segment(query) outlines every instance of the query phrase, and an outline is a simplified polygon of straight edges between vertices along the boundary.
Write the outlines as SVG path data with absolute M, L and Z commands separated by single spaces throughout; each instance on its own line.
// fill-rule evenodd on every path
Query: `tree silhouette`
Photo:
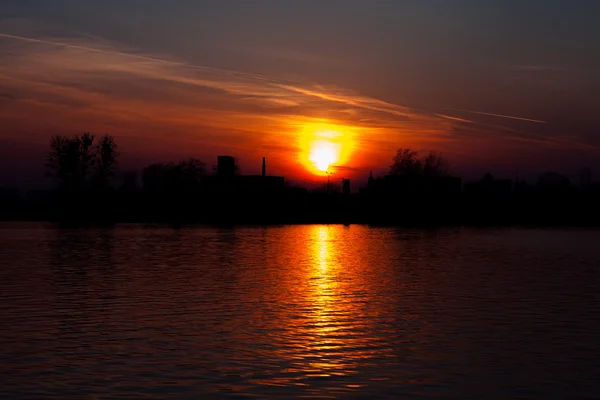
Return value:
M 80 136 L 71 137 L 60 135 L 53 136 L 50 142 L 50 150 L 47 155 L 46 164 L 47 174 L 55 179 L 59 190 L 68 192 L 79 191 L 92 187 L 98 189 L 105 189 L 110 186 L 110 182 L 116 175 L 117 160 L 119 156 L 117 144 L 114 137 L 108 135 L 102 136 L 96 145 L 94 145 L 95 136 L 85 133 Z
M 164 164 L 153 164 L 145 168 L 143 172 L 142 179 L 144 188 L 151 192 L 161 192 L 174 194 L 187 192 L 188 193 L 198 190 L 206 174 L 205 164 L 199 159 L 192 158 L 175 164 L 174 163 Z
M 101 189 L 105 189 L 109 186 L 110 182 L 116 175 L 117 160 L 120 154 L 118 152 L 118 147 L 113 136 L 106 135 L 102 137 L 96 147 L 96 161 L 95 165 L 94 178 L 96 186 Z
M 84 184 L 93 167 L 94 167 L 96 155 L 95 150 L 92 146 L 93 146 L 94 139 L 95 137 L 89 133 L 84 133 L 81 137 L 74 139 L 79 141 L 80 152 L 79 163 L 80 170 L 79 172 L 80 176 L 79 178 L 81 183 Z
M 144 189 L 150 192 L 158 192 L 163 190 L 165 185 L 165 178 L 167 167 L 165 164 L 156 163 L 150 165 L 143 170 L 142 175 L 142 182 Z
M 204 163 L 200 160 L 195 158 L 190 158 L 190 159 L 180 162 L 177 167 L 179 171 L 181 178 L 182 187 L 187 191 L 191 191 L 196 190 L 203 180 L 206 175 L 206 167 Z
M 417 152 L 407 148 L 401 148 L 397 150 L 397 154 L 393 158 L 393 163 L 390 167 L 390 174 L 395 175 L 408 176 L 415 175 L 419 175 L 422 170 L 422 162 L 416 157 L 418 156 Z
M 446 158 L 439 154 L 435 152 L 430 152 L 429 155 L 425 156 L 422 161 L 423 175 L 425 176 L 436 177 L 449 176 L 448 166 L 448 162 Z
M 82 189 L 93 165 L 95 160 L 94 153 L 92 146 L 95 137 L 85 132 L 82 136 L 69 137 L 65 136 L 57 135 L 52 138 L 50 144 L 50 150 L 47 156 L 46 163 L 46 167 L 48 175 L 56 179 L 59 189 L 70 191 Z
M 586 166 L 580 168 L 579 173 L 580 179 L 580 183 L 582 187 L 585 187 L 590 185 L 592 181 L 592 174 L 590 168 Z
M 538 178 L 538 182 L 537 184 L 539 188 L 546 189 L 565 189 L 571 186 L 570 180 L 566 177 L 556 172 L 546 172 L 541 174 Z
M 418 176 L 437 177 L 448 176 L 448 163 L 446 158 L 435 152 L 430 152 L 427 156 L 420 158 L 418 157 L 418 153 L 408 148 L 400 148 L 393 158 L 393 162 L 390 168 L 390 174 L 401 176 Z
M 187 160 L 179 162 L 178 164 L 170 164 L 167 166 L 166 181 L 167 190 L 176 193 L 189 193 L 197 190 L 199 187 L 205 174 L 205 165 L 202 161 L 192 158 Z
M 72 160 L 76 155 L 71 145 L 71 140 L 66 137 L 57 135 L 52 137 L 50 143 L 50 147 L 51 149 L 47 156 L 45 165 L 47 170 L 47 175 L 57 180 L 59 186 L 66 187 L 74 174 L 73 168 L 70 167 L 74 164 Z

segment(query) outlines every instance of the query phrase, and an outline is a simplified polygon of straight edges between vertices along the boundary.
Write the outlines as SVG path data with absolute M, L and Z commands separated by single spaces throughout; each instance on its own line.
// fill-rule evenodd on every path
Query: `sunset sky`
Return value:
M 0 185 L 37 185 L 42 183 L 44 157 L 51 135 L 87 132 L 115 135 L 120 146 L 122 168 L 141 168 L 150 163 L 198 157 L 212 167 L 220 153 L 237 157 L 244 173 L 259 173 L 263 156 L 267 157 L 270 172 L 306 185 L 323 179 L 323 169 L 329 168 L 339 178 L 364 179 L 370 172 L 384 173 L 398 147 L 440 151 L 448 157 L 453 173 L 471 180 L 489 171 L 499 176 L 512 178 L 517 174 L 533 180 L 539 171 L 554 170 L 576 178 L 578 169 L 586 164 L 600 176 L 600 2 L 592 0 L 449 1 L 445 0 L 302 0 L 3 0 L 0 4 Z

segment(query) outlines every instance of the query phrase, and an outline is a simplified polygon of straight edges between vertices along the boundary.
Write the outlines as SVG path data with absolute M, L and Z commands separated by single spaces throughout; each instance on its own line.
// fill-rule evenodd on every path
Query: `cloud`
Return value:
M 507 115 L 493 113 L 485 112 L 470 110 L 460 109 L 445 107 L 446 109 L 455 111 L 482 115 L 515 120 L 530 122 L 545 124 L 548 122 L 529 118 Z M 443 116 L 447 118 L 449 116 Z
M 408 125 L 426 124 L 433 125 L 440 129 L 448 128 L 447 120 L 468 123 L 476 122 L 454 116 L 437 114 L 404 106 L 357 94 L 351 90 L 330 86 L 301 84 L 256 74 L 221 69 L 174 60 L 164 57 L 136 52 L 131 49 L 125 49 L 116 44 L 84 36 L 69 41 L 27 37 L 0 33 L 0 38 L 27 43 L 15 54 L 0 64 L 0 78 L 7 80 L 22 80 L 29 89 L 36 84 L 43 90 L 50 83 L 55 84 L 57 92 L 66 92 L 57 87 L 73 87 L 80 81 L 82 87 L 79 96 L 86 97 L 92 92 L 96 95 L 105 94 L 115 98 L 115 92 L 129 86 L 131 81 L 142 82 L 147 88 L 138 88 L 138 93 L 150 92 L 152 87 L 161 87 L 165 94 L 187 98 L 196 90 L 216 90 L 229 97 L 228 101 L 243 108 L 251 104 L 256 108 L 266 108 L 265 112 L 277 111 L 302 115 L 314 113 L 320 109 L 336 115 L 343 122 L 364 125 L 384 126 L 388 128 L 406 129 Z M 520 117 L 456 109 L 450 109 L 455 111 L 541 123 L 546 122 Z M 181 85 L 175 93 L 172 88 L 164 88 L 159 82 L 169 82 Z M 199 94 L 217 103 L 216 95 Z M 16 72 L 25 65 L 31 66 L 22 74 Z M 104 88 L 100 90 L 94 82 L 103 82 Z M 146 98 L 141 100 L 161 102 L 158 98 L 150 99 Z M 135 93 L 128 93 L 136 101 Z M 125 84 L 118 84 L 126 78 Z M 111 87 L 111 78 L 115 81 Z
M 436 116 L 454 121 L 471 124 L 475 123 L 475 122 L 470 120 L 453 116 L 446 115 L 442 114 L 435 114 Z
M 541 140 L 539 136 L 513 127 L 463 118 L 451 112 L 495 117 L 504 122 L 517 121 L 545 125 L 546 121 L 519 116 L 449 108 L 443 113 L 396 104 L 336 86 L 300 82 L 188 63 L 168 56 L 147 53 L 99 38 L 82 35 L 59 39 L 52 37 L 33 37 L 0 33 L 0 103 L 0 118 L 11 121 L 10 129 L 40 133 L 40 140 L 47 141 L 47 134 L 66 129 L 107 131 L 139 146 L 140 140 L 151 140 L 190 151 L 190 147 L 218 151 L 227 146 L 242 153 L 250 151 L 277 154 L 283 152 L 290 155 L 298 151 L 298 134 L 307 123 L 324 122 L 357 131 L 356 142 L 373 152 L 388 152 L 397 145 L 446 149 L 460 147 L 457 143 L 466 143 L 474 137 L 507 141 Z M 6 125 L 0 135 L 8 136 Z M 553 139 L 547 135 L 544 139 L 549 144 Z
M 269 80 L 269 78 L 260 75 L 221 69 L 197 65 L 155 57 L 147 55 L 131 53 L 110 48 L 109 49 L 98 47 L 99 43 L 94 46 L 82 44 L 63 42 L 36 38 L 32 38 L 2 33 L 0 33 L 0 37 L 39 44 L 42 44 L 90 52 L 119 56 L 169 65 L 186 67 L 211 72 L 216 72 L 223 73 L 227 75 L 235 75 L 252 77 L 256 79 Z
M 269 115 L 277 119 L 284 115 L 314 116 L 320 118 L 325 114 L 336 115 L 343 123 L 360 124 L 370 120 L 405 125 L 407 121 L 428 120 L 435 123 L 435 116 L 357 94 L 346 89 L 303 84 L 275 79 L 260 75 L 196 65 L 152 55 L 135 53 L 106 42 L 81 38 L 65 41 L 25 37 L 1 33 L 0 37 L 5 41 L 22 42 L 17 51 L 12 51 L 0 65 L 0 78 L 4 82 L 10 82 L 14 92 L 23 92 L 42 100 L 46 97 L 72 97 L 84 104 L 95 99 L 96 108 L 108 107 L 126 98 L 129 102 L 129 109 L 139 102 L 159 104 L 164 101 L 160 94 L 175 102 L 187 102 L 188 107 L 200 106 L 210 109 L 213 104 L 221 104 L 221 112 L 231 109 L 256 115 Z M 211 104 L 206 104 L 206 99 L 210 99 Z M 180 104 L 182 112 L 186 107 Z
M 349 166 L 343 165 L 332 165 L 331 167 L 338 172 L 344 172 L 344 171 L 353 173 L 360 172 L 364 170 L 364 168 L 357 168 Z

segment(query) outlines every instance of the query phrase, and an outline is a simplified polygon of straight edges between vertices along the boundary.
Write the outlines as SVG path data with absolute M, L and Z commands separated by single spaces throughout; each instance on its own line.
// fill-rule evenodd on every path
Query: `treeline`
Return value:
M 446 177 L 450 175 L 449 168 L 449 163 L 446 157 L 436 152 L 431 152 L 423 157 L 417 152 L 407 148 L 400 148 L 392 159 L 392 163 L 389 169 L 389 174 L 393 175 L 417 177 Z
M 76 136 L 63 136 L 59 135 L 52 137 L 46 163 L 47 176 L 53 180 L 55 189 L 48 197 L 36 202 L 36 214 L 44 215 L 50 219 L 92 221 L 97 222 L 183 219 L 184 218 L 197 218 L 207 193 L 206 183 L 207 173 L 205 164 L 200 160 L 192 158 L 175 163 L 159 164 L 152 164 L 143 169 L 140 188 L 140 177 L 136 172 L 128 171 L 119 173 L 119 157 L 118 145 L 114 137 L 107 135 L 97 138 L 89 133 Z
M 575 185 L 567 177 L 555 172 L 541 173 L 535 182 L 529 183 L 523 180 L 497 179 L 488 173 L 478 181 L 465 183 L 450 174 L 448 160 L 440 154 L 433 152 L 423 156 L 409 149 L 399 149 L 393 159 L 387 176 L 383 179 L 375 179 L 369 193 L 363 200 L 360 209 L 368 209 L 368 222 L 386 224 L 413 223 L 487 225 L 509 225 L 513 224 L 599 226 L 600 222 L 600 184 L 593 182 L 589 168 L 581 168 L 579 175 L 580 181 Z
M 145 190 L 151 193 L 158 193 L 165 192 L 175 194 L 188 194 L 200 191 L 207 175 L 205 164 L 199 159 L 193 158 L 176 163 L 158 164 L 152 164 L 144 169 L 142 175 L 142 183 Z
M 494 179 L 489 173 L 481 181 L 466 184 L 451 175 L 448 159 L 434 151 L 423 155 L 410 149 L 400 148 L 392 159 L 388 174 L 381 177 L 370 177 L 368 185 L 357 194 L 345 195 L 336 191 L 308 193 L 304 190 L 281 185 L 272 180 L 240 176 L 237 169 L 237 179 L 220 179 L 209 171 L 201 160 L 193 158 L 177 162 L 152 164 L 144 168 L 140 174 L 130 171 L 119 171 L 119 147 L 114 137 L 107 135 L 98 137 L 86 133 L 76 136 L 56 136 L 51 139 L 45 170 L 54 183 L 54 191 L 36 192 L 25 199 L 13 191 L 0 189 L 0 218 L 72 221 L 111 222 L 306 223 L 447 224 L 570 224 L 581 225 L 600 224 L 600 186 L 592 183 L 590 170 L 582 170 L 582 184 L 577 187 L 564 177 L 555 173 L 543 173 L 535 184 Z
M 52 219 L 64 221 L 90 221 L 94 222 L 137 221 L 170 222 L 177 221 L 194 222 L 279 221 L 289 212 L 292 205 L 297 212 L 293 215 L 300 218 L 303 199 L 293 187 L 266 187 L 259 182 L 241 185 L 236 181 L 216 179 L 216 175 L 207 173 L 206 164 L 198 159 L 192 158 L 176 162 L 151 164 L 142 170 L 141 176 L 131 171 L 119 173 L 118 168 L 120 154 L 114 137 L 106 135 L 98 139 L 88 133 L 78 136 L 55 136 L 51 140 L 46 162 L 47 175 L 53 179 L 55 190 L 46 198 L 30 203 L 30 214 L 39 219 Z M 239 167 L 235 165 L 234 174 L 239 177 Z
M 119 156 L 117 144 L 113 136 L 105 135 L 95 142 L 95 136 L 85 132 L 83 135 L 71 137 L 58 135 L 53 137 L 50 142 L 50 150 L 47 156 L 46 164 L 47 174 L 55 180 L 59 192 L 74 193 L 86 190 L 105 190 L 109 188 L 112 179 L 116 176 L 117 160 Z

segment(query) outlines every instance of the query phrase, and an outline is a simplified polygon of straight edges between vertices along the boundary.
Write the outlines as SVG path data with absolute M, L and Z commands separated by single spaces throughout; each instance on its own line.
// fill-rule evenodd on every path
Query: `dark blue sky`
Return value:
M 123 78 L 121 74 L 131 74 L 133 66 L 119 68 L 95 54 L 96 69 L 85 66 L 69 72 L 71 80 L 50 68 L 26 76 L 21 72 L 31 63 L 42 65 L 62 57 L 66 65 L 83 63 L 84 54 L 52 50 L 58 42 L 90 48 L 177 62 L 220 71 L 220 82 L 233 71 L 313 90 L 330 91 L 349 93 L 411 110 L 416 115 L 440 115 L 455 118 L 456 126 L 430 126 L 417 135 L 409 127 L 396 125 L 388 113 L 384 119 L 370 104 L 353 123 L 375 121 L 374 125 L 392 124 L 385 138 L 372 138 L 374 153 L 359 160 L 360 167 L 386 166 L 387 158 L 379 162 L 377 158 L 405 137 L 424 150 L 434 146 L 462 160 L 456 163 L 463 170 L 479 171 L 477 157 L 468 159 L 456 149 L 466 145 L 485 151 L 481 136 L 489 135 L 492 149 L 504 142 L 507 150 L 538 162 L 551 160 L 565 169 L 574 169 L 577 162 L 595 163 L 600 145 L 600 119 L 596 106 L 600 88 L 600 1 L 477 1 L 323 0 L 319 1 L 237 0 L 204 1 L 194 0 L 52 0 L 4 0 L 0 6 L 0 77 L 10 79 L 1 92 L 4 104 L 19 109 L 14 100 L 41 93 L 41 86 L 32 88 L 31 81 L 71 87 L 74 81 L 91 91 L 96 90 L 109 99 L 144 94 L 144 99 L 170 95 L 154 74 L 149 85 L 148 74 Z M 25 142 L 35 145 L 48 133 L 41 127 L 18 119 L 17 112 L 3 116 L 20 135 L 0 131 L 0 136 L 27 152 Z M 285 115 L 332 119 L 340 124 L 339 111 L 350 115 L 352 110 L 329 108 L 324 104 L 308 104 L 269 91 L 282 104 L 302 106 Z M 207 104 L 224 104 L 220 109 L 230 109 L 234 101 L 207 95 L 205 84 L 197 94 L 180 91 L 177 99 L 194 98 L 194 107 L 205 109 Z M 487 162 L 506 173 L 525 167 L 501 153 Z M 454 132 L 453 140 L 437 141 L 426 137 L 428 131 Z M 77 129 L 87 121 L 96 126 L 99 116 L 72 119 L 74 124 L 63 129 Z M 218 137 L 207 142 L 199 135 L 197 140 L 219 152 Z M 180 83 L 190 80 L 189 72 L 173 71 Z M 254 115 L 267 113 L 247 105 L 236 107 Z M 255 95 L 245 85 L 242 100 Z M 265 95 L 254 80 L 253 87 L 259 97 Z M 544 146 L 534 143 L 527 147 L 522 143 L 539 140 L 546 142 Z M 344 98 L 344 107 L 356 107 L 355 102 Z M 46 48 L 28 38 L 50 42 Z M 220 125 L 213 122 L 200 124 L 207 129 Z M 537 123 L 499 116 L 522 118 L 546 122 Z M 122 134 L 133 141 L 131 129 Z M 153 137 L 158 141 L 161 136 L 158 127 Z M 265 146 L 251 140 L 247 146 Z M 31 139 L 23 139 L 24 132 L 31 132 Z M 54 120 L 50 125 L 59 129 L 61 125 Z M 262 135 L 249 129 L 246 135 Z M 468 143 L 476 136 L 478 145 Z M 201 77 L 193 76 L 195 86 Z M 19 87 L 16 80 L 29 85 Z M 207 101 L 196 104 L 200 96 Z

